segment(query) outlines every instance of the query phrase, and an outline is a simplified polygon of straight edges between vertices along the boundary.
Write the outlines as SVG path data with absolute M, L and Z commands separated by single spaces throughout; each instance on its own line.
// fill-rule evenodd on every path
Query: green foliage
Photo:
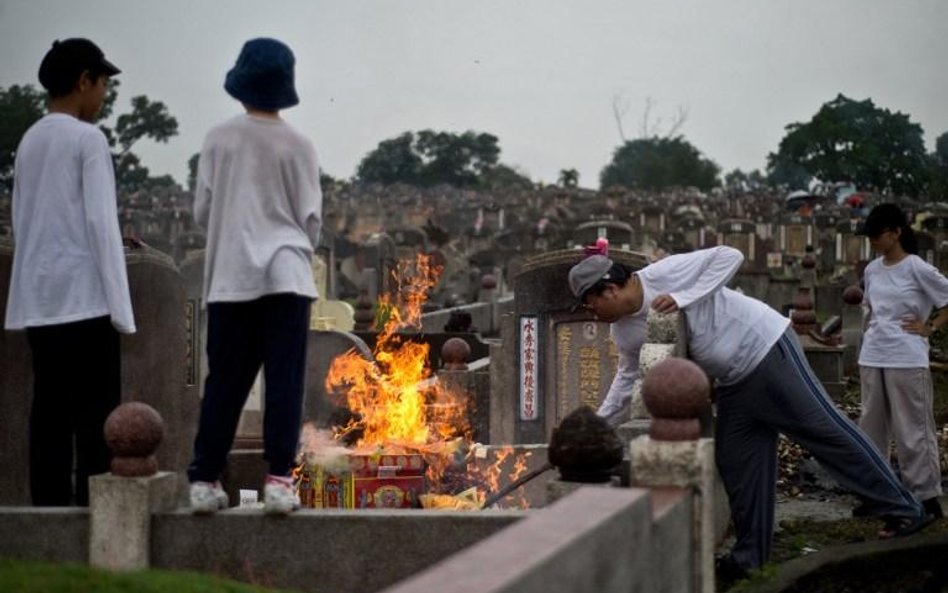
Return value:
M 457 187 L 491 187 L 530 184 L 528 179 L 511 168 L 497 163 L 500 153 L 497 137 L 490 134 L 468 131 L 461 134 L 423 130 L 416 133 L 406 132 L 394 138 L 385 140 L 363 158 L 357 169 L 356 178 L 363 182 L 375 182 L 384 184 L 403 183 L 420 186 L 447 184 Z
M 157 142 L 166 142 L 178 133 L 178 123 L 163 103 L 149 100 L 146 96 L 134 96 L 131 101 L 132 111 L 118 116 L 114 127 L 105 123 L 113 113 L 118 94 L 119 80 L 111 79 L 99 118 L 99 125 L 113 150 L 116 175 L 116 184 L 119 191 L 133 191 L 144 188 L 175 184 L 169 176 L 152 177 L 148 169 L 131 150 L 140 139 L 149 138 Z M 0 111 L 4 116 L 0 121 L 0 189 L 12 187 L 14 153 L 23 135 L 29 127 L 45 114 L 46 93 L 29 85 L 15 85 L 6 89 L 0 88 Z
M 188 175 L 187 184 L 189 191 L 193 192 L 196 187 L 197 170 L 200 157 L 200 152 L 193 154 L 188 160 L 187 164 L 188 166 Z
M 734 191 L 751 191 L 764 188 L 768 185 L 767 180 L 760 171 L 756 169 L 747 174 L 739 169 L 735 169 L 724 176 L 724 184 L 727 189 Z
M 569 169 L 564 169 L 559 172 L 558 182 L 562 187 L 573 188 L 578 186 L 579 177 L 579 173 L 574 167 Z
M 485 189 L 515 188 L 528 190 L 533 188 L 533 183 L 527 176 L 513 168 L 503 164 L 497 164 L 485 169 L 481 174 L 477 185 Z
M 768 155 L 768 170 L 772 180 L 784 182 L 803 173 L 826 182 L 852 182 L 861 188 L 903 195 L 917 196 L 927 185 L 926 157 L 920 125 L 910 121 L 908 115 L 875 106 L 871 100 L 855 101 L 840 94 L 833 100 L 824 104 L 808 123 L 792 123 L 786 127 L 787 133 L 780 143 L 778 152 Z
M 129 573 L 116 573 L 93 569 L 83 566 L 64 564 L 56 564 L 0 559 L 0 591 L 7 593 L 71 593 L 83 591 L 94 591 L 98 593 L 219 593 L 280 593 L 275 589 L 268 589 L 192 572 L 166 571 L 153 570 Z
M 410 132 L 406 132 L 397 137 L 380 142 L 377 148 L 364 157 L 358 167 L 356 176 L 359 180 L 367 182 L 377 182 L 387 185 L 400 182 L 416 185 L 420 183 L 423 164 L 421 156 L 416 152 L 414 145 L 414 135 Z
M 655 136 L 648 138 L 638 139 L 626 142 L 615 150 L 612 160 L 600 173 L 601 187 L 622 186 L 633 189 L 659 190 L 676 186 L 692 186 L 704 190 L 708 190 L 718 185 L 719 167 L 713 162 L 702 157 L 700 152 L 681 136 L 672 138 Z
M 928 172 L 930 183 L 928 190 L 929 199 L 933 201 L 948 201 L 948 132 L 940 135 L 936 140 L 936 150 L 929 156 L 928 163 Z
M 30 125 L 42 117 L 45 110 L 46 96 L 44 92 L 38 91 L 29 85 L 14 85 L 6 89 L 0 88 L 0 111 L 3 115 L 0 119 L 0 192 L 11 190 L 16 149 L 20 140 Z

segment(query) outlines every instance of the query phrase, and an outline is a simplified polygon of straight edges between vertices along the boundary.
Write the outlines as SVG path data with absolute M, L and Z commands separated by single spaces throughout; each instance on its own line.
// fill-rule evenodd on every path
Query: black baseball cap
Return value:
M 905 214 L 897 205 L 889 203 L 884 203 L 873 208 L 862 225 L 857 229 L 856 234 L 871 237 L 879 236 L 884 230 L 904 228 L 907 224 L 907 218 Z
M 71 38 L 63 40 L 56 40 L 44 57 L 39 68 L 38 77 L 40 83 L 54 96 L 58 96 L 68 93 L 84 71 L 89 71 L 95 75 L 103 74 L 113 76 L 121 72 L 116 66 L 105 58 L 104 53 L 96 44 L 86 38 Z

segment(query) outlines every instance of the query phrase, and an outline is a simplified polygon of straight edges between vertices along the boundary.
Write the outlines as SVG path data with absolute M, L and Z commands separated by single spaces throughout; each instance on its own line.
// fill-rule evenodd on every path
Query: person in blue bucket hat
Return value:
M 299 104 L 294 80 L 295 56 L 287 45 L 275 39 L 259 38 L 245 42 L 234 67 L 227 73 L 224 89 L 243 105 L 245 112 L 218 125 L 207 134 L 198 162 L 194 207 L 195 222 L 207 229 L 204 293 L 208 316 L 207 339 L 208 371 L 192 461 L 188 469 L 191 508 L 196 513 L 212 513 L 229 505 L 220 480 L 248 394 L 262 365 L 265 385 L 264 456 L 269 466 L 264 488 L 264 506 L 267 513 L 286 514 L 300 507 L 291 480 L 301 425 L 307 338 L 311 302 L 318 297 L 310 263 L 320 235 L 322 202 L 316 151 L 310 141 L 280 117 L 280 111 Z

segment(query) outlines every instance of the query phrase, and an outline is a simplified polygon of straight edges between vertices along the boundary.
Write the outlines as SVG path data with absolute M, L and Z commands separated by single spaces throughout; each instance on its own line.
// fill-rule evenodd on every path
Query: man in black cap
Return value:
M 660 313 L 684 312 L 689 357 L 713 379 L 717 412 L 715 431 L 715 460 L 729 497 L 737 540 L 730 554 L 719 560 L 718 575 L 729 581 L 765 564 L 770 556 L 774 523 L 777 439 L 781 432 L 808 449 L 839 483 L 864 500 L 868 512 L 886 520 L 879 537 L 909 535 L 932 522 L 917 499 L 901 484 L 870 440 L 835 407 L 810 368 L 788 320 L 766 304 L 726 287 L 743 263 L 743 255 L 735 249 L 723 246 L 667 257 L 634 272 L 603 255 L 592 255 L 574 266 L 569 273 L 570 288 L 580 305 L 591 311 L 598 319 L 612 323 L 612 335 L 619 353 L 619 369 L 604 404 L 619 405 L 630 396 L 638 361 L 638 352 L 645 339 L 645 318 L 650 308 Z M 612 411 L 600 409 L 601 416 Z
M 135 332 L 122 242 L 118 222 L 114 172 L 108 143 L 102 131 L 94 125 L 106 96 L 108 78 L 120 72 L 91 40 L 76 38 L 55 42 L 42 61 L 37 78 L 49 94 L 49 113 L 29 128 L 18 146 L 15 160 L 13 202 L 14 258 L 5 324 L 8 330 L 26 330 L 33 357 L 34 391 L 30 421 L 30 481 L 33 504 L 40 506 L 88 505 L 88 476 L 109 471 L 111 457 L 103 436 L 103 422 L 120 401 L 119 334 Z M 72 480 L 75 457 L 75 486 Z

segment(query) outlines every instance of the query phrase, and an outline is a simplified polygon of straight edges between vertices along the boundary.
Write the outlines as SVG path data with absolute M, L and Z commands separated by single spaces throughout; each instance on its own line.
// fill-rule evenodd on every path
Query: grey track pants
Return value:
M 751 570 L 769 561 L 774 525 L 777 437 L 782 432 L 809 451 L 840 485 L 862 499 L 872 514 L 896 516 L 920 516 L 923 511 L 920 503 L 901 483 L 873 444 L 855 424 L 837 410 L 807 363 L 796 335 L 788 329 L 754 371 L 740 383 L 717 388 L 716 461 L 728 495 L 737 538 L 732 554 L 740 565 Z

